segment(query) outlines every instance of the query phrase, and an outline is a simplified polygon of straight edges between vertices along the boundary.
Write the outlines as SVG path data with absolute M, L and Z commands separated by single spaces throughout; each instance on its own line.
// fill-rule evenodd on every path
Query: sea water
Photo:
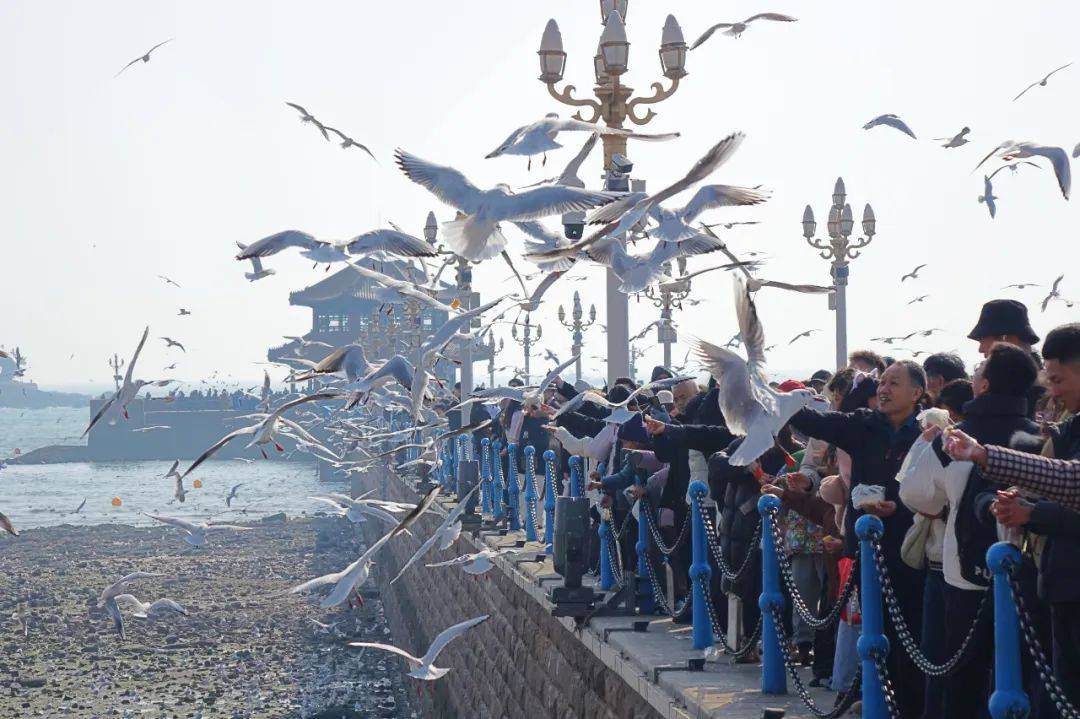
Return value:
M 244 461 L 232 459 L 206 462 L 185 479 L 186 496 L 183 504 L 174 500 L 175 479 L 164 477 L 172 463 L 168 461 L 91 462 L 23 465 L 10 464 L 0 470 L 0 509 L 18 529 L 69 524 L 117 524 L 146 525 L 155 523 L 142 512 L 156 513 L 192 520 L 245 521 L 284 511 L 289 517 L 331 509 L 328 505 L 308 499 L 312 495 L 344 490 L 342 486 L 318 481 L 314 462 L 290 461 Z M 24 452 L 51 444 L 80 444 L 78 438 L 88 420 L 88 410 L 69 408 L 25 409 L 0 408 L 0 458 L 13 456 L 16 448 Z M 243 483 L 229 508 L 224 502 L 232 487 Z M 193 486 L 196 479 L 203 485 L 199 489 Z M 74 513 L 85 498 L 85 507 Z M 120 499 L 120 506 L 114 506 L 114 499 Z

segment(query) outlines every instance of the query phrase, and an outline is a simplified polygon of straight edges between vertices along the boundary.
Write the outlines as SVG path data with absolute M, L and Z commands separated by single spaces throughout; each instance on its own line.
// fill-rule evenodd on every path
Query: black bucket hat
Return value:
M 1030 345 L 1038 343 L 1040 339 L 1031 326 L 1028 317 L 1027 307 L 1019 301 L 1008 299 L 997 299 L 986 302 L 982 307 L 978 322 L 969 334 L 967 338 L 977 341 L 987 337 L 1014 335 Z

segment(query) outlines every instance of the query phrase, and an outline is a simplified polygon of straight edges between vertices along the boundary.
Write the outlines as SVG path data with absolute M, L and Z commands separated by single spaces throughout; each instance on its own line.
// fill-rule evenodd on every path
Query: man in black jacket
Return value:
M 896 596 L 909 628 L 916 634 L 921 624 L 921 605 L 923 590 L 923 573 L 910 568 L 900 559 L 900 550 L 906 531 L 913 523 L 913 514 L 899 500 L 899 487 L 896 476 L 908 451 L 920 433 L 916 419 L 919 402 L 925 390 L 926 380 L 922 367 L 909 360 L 900 360 L 888 367 L 880 377 L 877 390 L 878 410 L 862 409 L 847 413 L 803 409 L 792 417 L 789 425 L 809 436 L 824 440 L 845 451 L 851 458 L 851 488 L 853 492 L 860 485 L 884 485 L 885 500 L 866 508 L 849 507 L 845 519 L 845 555 L 854 559 L 859 544 L 854 526 L 857 519 L 868 511 L 882 519 L 885 529 L 881 547 Z M 890 621 L 885 622 L 885 631 L 890 640 L 889 675 L 896 690 L 897 701 L 902 717 L 919 717 L 923 707 L 923 678 L 909 660 Z

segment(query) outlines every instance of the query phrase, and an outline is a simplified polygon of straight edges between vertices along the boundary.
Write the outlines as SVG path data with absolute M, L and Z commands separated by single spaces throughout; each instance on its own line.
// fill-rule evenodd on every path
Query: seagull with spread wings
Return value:
M 321 607 L 328 608 L 337 606 L 349 600 L 354 593 L 358 593 L 358 587 L 367 580 L 375 556 L 395 534 L 396 530 L 391 530 L 363 552 L 359 558 L 340 571 L 320 576 L 289 589 L 288 594 L 304 593 L 316 588 L 332 584 L 333 588 L 320 602 Z
M 462 529 L 460 518 L 469 504 L 470 497 L 481 487 L 478 483 L 463 497 L 459 499 L 458 503 L 447 515 L 429 538 L 425 540 L 409 560 L 402 567 L 396 575 L 391 579 L 390 584 L 394 583 L 417 561 L 437 545 L 441 551 L 448 549 L 460 536 Z
M 589 132 L 594 135 L 620 135 L 645 140 L 659 141 L 672 139 L 678 137 L 680 133 L 670 133 L 659 135 L 638 134 L 626 129 L 586 122 L 575 118 L 563 119 L 556 113 L 548 113 L 540 120 L 516 129 L 494 150 L 484 157 L 489 159 L 505 155 L 527 156 L 530 160 L 527 169 L 531 169 L 531 157 L 540 154 L 544 155 L 543 164 L 546 164 L 546 152 L 563 147 L 556 141 L 560 132 Z
M 765 370 L 764 333 L 751 295 L 746 290 L 740 278 L 735 277 L 736 308 L 740 331 L 747 353 L 747 360 L 727 349 L 699 340 L 694 343 L 696 354 L 719 384 L 718 403 L 730 429 L 736 434 L 744 437 L 740 445 L 730 458 L 730 464 L 744 467 L 773 446 L 781 429 L 796 412 L 816 401 L 812 390 L 795 390 L 788 393 L 778 392 L 769 386 Z
M 616 198 L 614 194 L 557 185 L 538 187 L 515 193 L 503 183 L 489 190 L 481 190 L 474 185 L 458 170 L 426 161 L 399 148 L 394 155 L 399 168 L 411 180 L 428 190 L 442 201 L 458 209 L 461 214 L 457 219 L 442 223 L 443 238 L 453 252 L 471 261 L 477 262 L 496 256 L 506 248 L 507 241 L 499 226 L 500 221 L 525 221 L 575 211 L 584 211 L 607 203 Z
M 883 114 L 866 123 L 862 128 L 868 130 L 881 125 L 891 127 L 900 131 L 914 139 L 917 139 L 914 133 L 906 123 L 895 114 Z
M 367 359 L 363 346 L 356 344 L 350 344 L 338 348 L 334 350 L 310 370 L 295 376 L 292 381 L 305 381 L 323 375 L 329 375 L 346 379 L 351 383 L 366 375 L 373 369 Z
M 723 29 L 723 34 L 738 39 L 751 23 L 757 20 L 766 20 L 782 22 L 794 22 L 798 19 L 788 15 L 772 12 L 766 12 L 754 15 L 740 22 L 729 23 L 725 22 L 716 24 L 707 29 L 703 34 L 696 39 L 689 49 L 694 50 L 705 42 L 718 30 Z
M 389 652 L 404 658 L 408 664 L 410 669 L 408 675 L 414 678 L 427 681 L 432 681 L 440 678 L 448 673 L 451 669 L 435 667 L 434 663 L 439 655 L 450 642 L 462 635 L 467 631 L 488 619 L 488 615 L 484 615 L 453 625 L 436 636 L 425 654 L 421 657 L 416 657 L 409 653 L 392 645 L 370 642 L 350 642 L 349 646 L 364 648 L 371 648 Z
M 814 329 L 810 329 L 802 332 L 793 337 L 789 342 L 789 346 L 802 338 L 808 338 L 815 332 L 822 331 L 819 329 Z
M 201 547 L 206 545 L 206 533 L 220 531 L 250 531 L 252 527 L 224 524 L 194 523 L 178 518 L 170 517 L 143 512 L 145 516 L 162 523 L 177 527 L 185 532 L 184 541 L 193 547 Z
M 186 354 L 186 349 L 183 344 L 167 336 L 164 336 L 159 338 L 166 342 L 166 348 L 178 347 L 182 351 Z
M 123 67 L 114 77 L 117 77 L 129 68 L 139 62 L 149 63 L 152 54 L 155 50 L 172 41 L 173 37 L 155 45 L 143 55 L 140 56 L 132 60 Z
M 312 123 L 320 132 L 327 141 L 329 141 L 329 137 L 326 126 L 325 126 L 303 107 L 295 103 L 289 102 L 288 101 L 284 104 L 298 111 L 301 115 L 300 120 L 303 123 Z
M 1050 302 L 1054 300 L 1061 300 L 1060 285 L 1065 275 L 1063 274 L 1057 277 L 1053 282 L 1050 290 L 1047 296 L 1043 300 L 1041 304 L 1042 311 L 1045 312 Z
M 1013 98 L 1013 102 L 1019 99 L 1030 90 L 1038 86 L 1046 86 L 1050 77 L 1074 64 L 1070 62 L 1053 70 L 1039 80 L 1029 85 L 1016 96 Z
M 968 143 L 969 141 L 966 137 L 970 132 L 970 128 L 965 126 L 955 135 L 951 137 L 934 138 L 934 141 L 943 142 L 942 148 L 956 148 Z
M 139 357 L 148 337 L 149 327 L 147 326 L 131 359 L 128 363 L 123 382 L 114 395 L 107 400 L 93 417 L 81 436 L 85 435 L 112 410 L 116 409 L 125 419 L 129 418 L 126 407 L 138 394 L 145 387 L 150 386 L 163 387 L 173 382 L 173 380 L 139 380 L 133 379 L 133 373 Z
M 1069 199 L 1071 188 L 1071 163 L 1068 153 L 1061 147 L 1041 145 L 1033 142 L 1017 142 L 1010 139 L 1000 144 L 984 157 L 975 168 L 975 171 L 994 155 L 998 155 L 1005 160 L 1028 158 L 1037 156 L 1042 157 L 1050 161 L 1055 173 L 1059 188 L 1064 198 Z
M 921 270 L 928 265 L 924 263 L 917 266 L 910 272 L 902 275 L 901 280 L 902 283 L 908 279 L 917 279 Z
M 347 149 L 350 147 L 355 147 L 365 152 L 374 160 L 378 162 L 371 150 L 365 145 L 356 141 L 339 130 L 329 126 L 322 126 L 328 131 L 337 135 L 341 141 L 340 146 L 343 149 Z

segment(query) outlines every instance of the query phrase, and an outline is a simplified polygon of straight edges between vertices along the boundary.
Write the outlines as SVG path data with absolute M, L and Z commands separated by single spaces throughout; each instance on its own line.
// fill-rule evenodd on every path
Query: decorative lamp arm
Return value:
M 629 101 L 626 106 L 626 115 L 635 125 L 643 125 L 651 121 L 656 114 L 652 109 L 648 109 L 644 117 L 640 117 L 635 113 L 634 108 L 639 105 L 649 105 L 658 103 L 672 96 L 678 89 L 680 81 L 677 77 L 672 80 L 672 84 L 670 88 L 665 90 L 661 82 L 654 82 L 652 86 L 654 94 L 648 97 L 640 97 Z
M 595 123 L 601 118 L 603 107 L 599 102 L 591 99 L 577 99 L 572 96 L 577 87 L 567 84 L 561 92 L 556 90 L 555 83 L 546 83 L 546 86 L 551 96 L 561 103 L 569 106 L 590 108 L 593 114 L 591 118 L 586 120 L 581 114 L 580 111 L 575 114 L 575 118 L 591 123 Z

